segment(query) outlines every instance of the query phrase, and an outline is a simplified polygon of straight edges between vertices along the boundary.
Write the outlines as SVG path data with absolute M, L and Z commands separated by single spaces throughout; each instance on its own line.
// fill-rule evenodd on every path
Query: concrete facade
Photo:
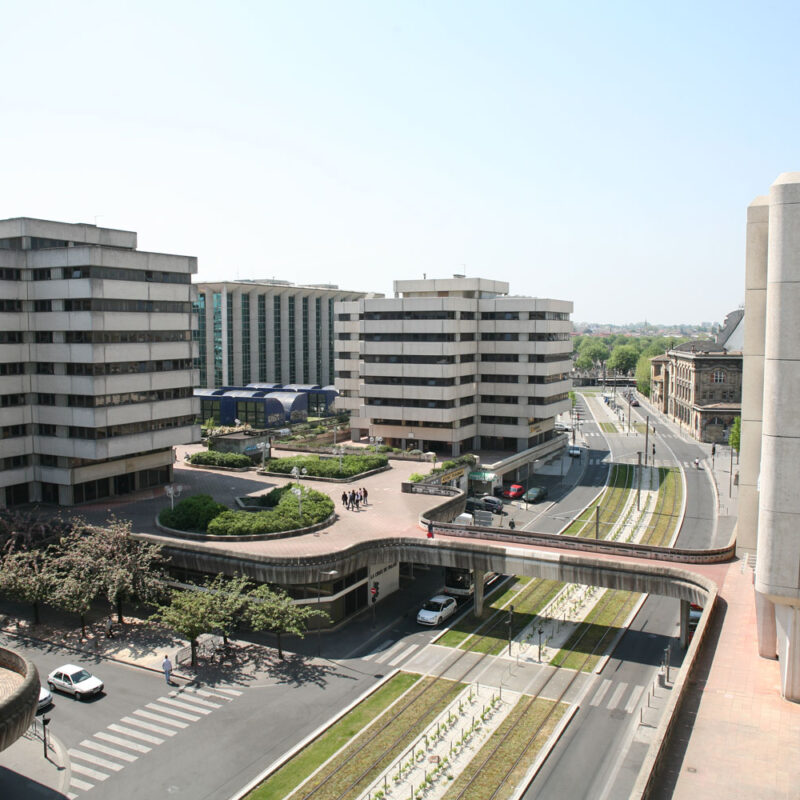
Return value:
M 66 505 L 123 494 L 171 481 L 174 445 L 199 439 L 198 402 L 192 397 L 195 383 L 191 274 L 197 270 L 197 260 L 191 257 L 137 251 L 135 233 L 86 225 L 21 218 L 0 221 L 0 377 L 0 506 L 39 501 Z
M 781 692 L 785 698 L 800 702 L 800 497 L 796 483 L 796 467 L 800 460 L 800 421 L 797 414 L 797 399 L 800 388 L 800 172 L 781 174 L 771 187 L 768 199 L 758 198 L 748 210 L 746 302 L 753 306 L 752 321 L 746 332 L 746 379 L 748 386 L 745 405 L 742 444 L 742 470 L 748 490 L 740 498 L 739 536 L 745 544 L 752 544 L 754 512 L 757 503 L 755 587 L 759 654 L 780 660 Z
M 340 392 L 339 405 L 350 412 L 352 438 L 379 437 L 388 445 L 457 454 L 473 448 L 514 452 L 526 450 L 551 439 L 556 415 L 569 409 L 572 302 L 509 295 L 507 282 L 457 276 L 452 278 L 394 282 L 394 298 L 368 298 L 336 305 L 336 387 Z
M 248 280 L 197 284 L 197 307 L 200 372 L 199 387 L 213 389 L 225 386 L 245 386 L 252 383 L 303 384 L 333 385 L 333 307 L 335 302 L 363 297 L 365 293 L 341 290 L 332 285 L 303 285 L 274 280 Z

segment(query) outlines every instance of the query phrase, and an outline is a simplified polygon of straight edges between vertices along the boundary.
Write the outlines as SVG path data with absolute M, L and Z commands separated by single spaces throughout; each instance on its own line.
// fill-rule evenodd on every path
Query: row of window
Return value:
M 166 360 L 99 363 L 66 363 L 66 375 L 74 375 L 97 376 L 186 370 L 194 368 L 194 361 L 190 359 L 170 359 Z
M 65 396 L 48 393 L 37 393 L 36 398 L 36 404 L 49 406 L 64 405 L 68 407 L 89 408 L 99 408 L 150 402 L 158 402 L 193 397 L 193 387 L 181 387 L 179 388 L 98 395 L 66 395 L 66 403 L 58 402 L 58 398 Z
M 193 332 L 186 330 L 174 330 L 160 331 L 148 330 L 126 331 L 96 331 L 68 331 L 64 332 L 65 343 L 113 344 L 122 343 L 158 343 L 191 341 Z
M 152 270 L 141 270 L 102 266 L 77 266 L 40 269 L 34 270 L 31 279 L 35 281 L 50 280 L 94 279 L 179 284 L 187 285 L 191 283 L 191 275 L 187 273 L 181 273 Z M 15 270 L 17 277 L 5 277 L 4 279 L 21 281 L 20 270 Z
M 79 298 L 64 300 L 64 311 L 82 311 L 124 313 L 128 312 L 139 313 L 190 313 L 192 309 L 192 303 L 187 301 L 161 301 L 130 299 L 91 298 Z
M 554 332 L 528 333 L 527 336 L 523 333 L 501 332 L 481 332 L 480 337 L 482 341 L 571 341 L 571 333 L 567 332 Z
M 193 425 L 195 421 L 194 415 L 184 415 L 182 416 L 95 428 L 75 426 L 60 426 L 39 423 L 34 425 L 34 434 L 41 436 L 59 436 L 58 430 L 64 431 L 63 436 L 72 439 L 80 439 L 99 440 Z

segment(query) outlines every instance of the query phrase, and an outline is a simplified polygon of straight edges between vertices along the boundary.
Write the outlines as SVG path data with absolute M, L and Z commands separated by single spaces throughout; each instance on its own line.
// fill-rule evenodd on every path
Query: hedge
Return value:
M 298 499 L 293 492 L 287 490 L 299 486 L 295 484 L 272 491 L 265 499 L 280 492 L 277 503 L 272 510 L 253 512 L 227 510 L 215 517 L 208 525 L 208 534 L 221 536 L 230 535 L 239 536 L 288 531 L 311 526 L 327 519 L 334 512 L 334 503 L 327 495 L 302 486 L 302 519 L 298 512 Z
M 387 466 L 388 458 L 383 455 L 369 454 L 371 455 L 346 455 L 341 458 L 342 468 L 339 467 L 340 460 L 338 457 L 323 459 L 315 455 L 308 455 L 269 460 L 266 464 L 266 471 L 285 474 L 290 474 L 294 466 L 301 470 L 305 467 L 308 477 L 348 478 L 366 472 Z
M 159 520 L 164 526 L 178 530 L 189 531 L 206 532 L 209 522 L 229 509 L 226 505 L 216 502 L 210 495 L 195 495 L 184 499 L 177 504 L 174 509 L 164 509 L 159 516 Z
M 243 454 L 219 452 L 209 450 L 192 454 L 189 460 L 191 464 L 235 468 L 250 467 L 253 463 L 249 456 Z

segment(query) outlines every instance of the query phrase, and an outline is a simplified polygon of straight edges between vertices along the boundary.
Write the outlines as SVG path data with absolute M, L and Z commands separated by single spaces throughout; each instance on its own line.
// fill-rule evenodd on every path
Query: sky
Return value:
M 745 208 L 783 172 L 800 170 L 798 2 L 538 2 L 414 0 L 243 2 L 5 0 L 0 99 L 0 218 L 26 216 L 136 230 L 140 249 L 198 256 L 200 280 L 273 278 L 391 294 L 393 280 L 463 274 L 509 281 L 510 293 L 573 300 L 575 321 L 677 323 L 720 321 L 744 300 Z

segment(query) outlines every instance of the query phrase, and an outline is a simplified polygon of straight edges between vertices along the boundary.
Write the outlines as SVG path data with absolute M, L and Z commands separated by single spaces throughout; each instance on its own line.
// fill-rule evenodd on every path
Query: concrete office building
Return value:
M 70 505 L 167 483 L 172 479 L 173 445 L 199 440 L 198 401 L 192 397 L 195 382 L 191 275 L 197 270 L 196 258 L 137 251 L 137 233 L 94 226 L 20 218 L 0 222 L 0 505 L 42 502 Z
M 766 658 L 779 658 L 782 696 L 800 702 L 800 494 L 797 489 L 797 466 L 800 462 L 800 416 L 797 412 L 800 383 L 800 172 L 781 174 L 772 185 L 769 196 L 757 198 L 748 209 L 747 226 L 745 316 L 739 516 L 737 542 L 740 551 L 756 552 L 755 587 L 759 653 Z
M 353 439 L 381 436 L 386 444 L 457 455 L 473 449 L 519 452 L 553 439 L 554 416 L 569 409 L 572 302 L 508 295 L 508 282 L 458 276 L 450 279 L 395 281 L 393 298 L 365 298 L 336 305 L 336 388 L 340 391 L 339 406 L 350 411 Z
M 348 292 L 326 284 L 304 286 L 272 279 L 197 284 L 198 296 L 197 304 L 200 370 L 200 388 L 216 389 L 225 386 L 245 386 L 252 383 L 301 384 L 331 385 L 333 381 L 333 306 L 335 302 L 363 297 L 364 292 Z

